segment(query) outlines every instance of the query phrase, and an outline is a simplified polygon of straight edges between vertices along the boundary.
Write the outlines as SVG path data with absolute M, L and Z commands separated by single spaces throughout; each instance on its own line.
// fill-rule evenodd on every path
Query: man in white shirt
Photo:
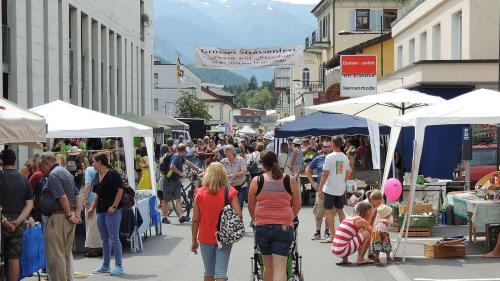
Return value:
M 320 241 L 323 243 L 332 243 L 335 234 L 334 219 L 334 207 L 341 223 L 345 217 L 343 210 L 345 203 L 346 182 L 350 175 L 349 158 L 340 150 L 343 146 L 343 139 L 339 136 L 335 136 L 332 141 L 333 143 L 333 152 L 326 156 L 323 168 L 323 173 L 318 191 L 320 198 L 324 198 L 324 204 L 327 224 L 330 230 L 330 237 Z

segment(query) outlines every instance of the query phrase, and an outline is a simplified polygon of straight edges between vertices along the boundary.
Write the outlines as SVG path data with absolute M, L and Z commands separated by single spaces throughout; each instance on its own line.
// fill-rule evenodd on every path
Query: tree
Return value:
M 276 103 L 277 101 L 272 93 L 266 88 L 262 88 L 260 89 L 247 92 L 247 102 L 249 107 L 258 109 L 265 110 L 271 109 L 276 107 Z
M 208 121 L 212 119 L 212 118 L 208 111 L 208 106 L 205 101 L 201 100 L 196 97 L 195 93 L 189 92 L 183 92 L 181 97 L 176 101 L 177 109 L 177 116 L 184 118 L 200 118 L 204 119 Z
M 249 83 L 248 88 L 248 90 L 258 90 L 259 86 L 258 85 L 257 79 L 256 79 L 255 75 L 252 75 L 252 76 Z

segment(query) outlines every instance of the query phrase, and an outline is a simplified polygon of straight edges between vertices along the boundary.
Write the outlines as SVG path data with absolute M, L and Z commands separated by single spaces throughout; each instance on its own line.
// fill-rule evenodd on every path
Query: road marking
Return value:
M 431 259 L 425 256 L 406 256 L 406 258 L 411 259 Z M 467 255 L 467 258 L 472 258 L 483 257 L 483 255 Z M 462 261 L 466 262 L 464 261 L 466 260 L 463 259 L 459 260 L 460 261 L 464 260 Z
M 500 278 L 482 278 L 464 279 L 438 279 L 420 278 L 415 278 L 415 281 L 500 281 Z
M 394 280 L 401 281 L 411 281 L 411 280 L 397 265 L 393 264 L 392 265 L 386 266 L 385 269 L 391 274 L 394 279 Z

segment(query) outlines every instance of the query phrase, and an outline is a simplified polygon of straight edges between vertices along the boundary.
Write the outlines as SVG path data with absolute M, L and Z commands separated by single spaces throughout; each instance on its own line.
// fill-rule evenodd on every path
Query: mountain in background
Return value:
M 312 5 L 299 5 L 280 2 L 272 0 L 155 0 L 155 54 L 171 61 L 175 61 L 177 52 L 180 56 L 183 64 L 194 64 L 194 56 L 193 47 L 198 45 L 203 46 L 234 48 L 235 47 L 268 47 L 292 45 L 303 45 L 304 39 L 315 29 L 315 18 L 310 12 L 313 7 Z M 248 78 L 252 75 L 256 75 L 259 81 L 272 79 L 273 71 L 269 69 L 245 69 L 231 71 Z M 208 75 L 213 70 L 203 69 L 201 73 L 208 74 L 204 77 L 221 77 L 223 71 L 213 75 Z

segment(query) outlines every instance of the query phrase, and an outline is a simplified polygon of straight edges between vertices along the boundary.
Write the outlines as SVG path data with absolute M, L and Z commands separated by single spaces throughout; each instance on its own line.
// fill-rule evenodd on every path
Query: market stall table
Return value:
M 446 197 L 447 187 L 447 183 L 450 181 L 436 181 L 438 182 L 426 183 L 422 185 L 417 185 L 415 190 L 417 193 L 415 199 L 416 202 L 423 202 L 432 203 L 435 210 L 441 210 L 444 202 L 444 198 Z M 410 185 L 404 185 L 403 196 L 404 199 L 408 198 L 410 190 Z
M 453 205 L 455 214 L 467 219 L 469 223 L 469 241 L 472 241 L 476 235 L 475 228 L 484 225 L 486 230 L 485 233 L 488 242 L 489 236 L 488 229 L 491 224 L 500 224 L 500 200 L 486 200 L 477 196 L 477 192 L 471 191 L 467 192 L 451 192 L 447 195 L 446 204 L 449 205 Z

